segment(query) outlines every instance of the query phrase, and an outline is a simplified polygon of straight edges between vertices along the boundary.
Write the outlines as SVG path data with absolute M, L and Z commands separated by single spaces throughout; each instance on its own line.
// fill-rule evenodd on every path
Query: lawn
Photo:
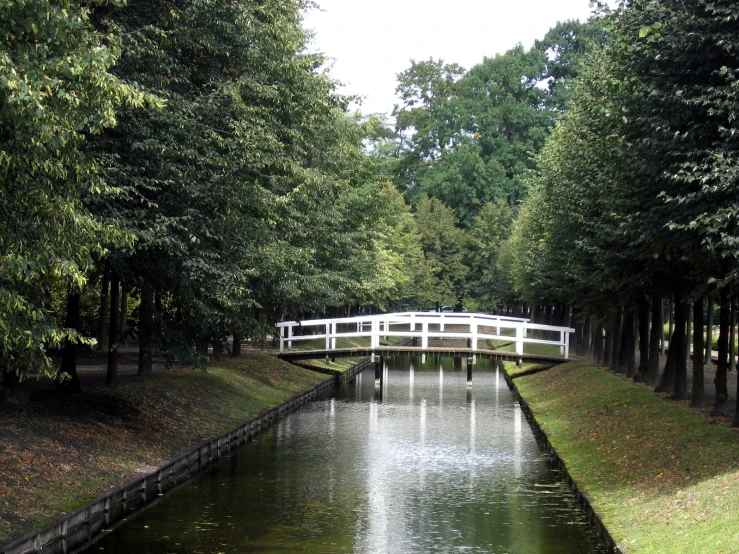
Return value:
M 3 421 L 0 435 L 0 542 L 43 526 L 110 489 L 131 479 L 140 473 L 151 471 L 165 460 L 186 451 L 210 438 L 223 434 L 326 379 L 325 375 L 302 369 L 267 355 L 256 355 L 244 358 L 228 359 L 208 366 L 207 371 L 188 369 L 156 372 L 150 377 L 122 381 L 116 388 L 88 387 L 82 395 L 36 401 L 22 410 L 3 409 L 0 413 Z
M 570 362 L 536 374 L 517 378 L 515 383 L 576 482 L 592 500 L 594 506 L 619 544 L 631 552 L 658 553 L 722 554 L 739 553 L 739 446 L 739 432 L 716 424 L 682 406 L 666 402 L 649 390 L 635 386 L 617 376 L 583 362 Z

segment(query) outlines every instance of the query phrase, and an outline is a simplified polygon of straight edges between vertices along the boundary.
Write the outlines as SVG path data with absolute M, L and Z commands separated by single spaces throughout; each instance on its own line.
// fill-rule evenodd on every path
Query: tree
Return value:
M 475 221 L 475 225 L 470 232 L 469 258 L 468 263 L 470 270 L 468 295 L 478 301 L 483 306 L 490 308 L 498 308 L 510 303 L 512 290 L 502 271 L 499 261 L 502 245 L 509 235 L 512 221 L 512 212 L 503 199 L 494 202 L 490 202 L 483 206 Z
M 86 210 L 81 201 L 83 194 L 99 195 L 102 187 L 98 165 L 83 152 L 81 146 L 89 135 L 94 135 L 115 124 L 116 110 L 121 104 L 142 105 L 145 97 L 123 84 L 108 71 L 119 55 L 119 44 L 115 37 L 93 30 L 89 23 L 91 2 L 43 1 L 4 3 L 0 8 L 0 25 L 3 29 L 0 62 L 0 185 L 0 268 L 0 365 L 8 394 L 13 395 L 14 386 L 24 379 L 29 368 L 36 368 L 53 377 L 47 348 L 60 346 L 63 341 L 78 342 L 81 338 L 75 329 L 65 328 L 62 317 L 51 310 L 52 287 L 56 287 L 74 294 L 80 291 L 95 257 L 104 251 L 105 245 L 125 240 L 124 235 L 104 226 Z
M 437 199 L 424 197 L 416 207 L 415 215 L 416 225 L 419 232 L 426 265 L 430 274 L 429 279 L 422 284 L 417 294 L 420 299 L 441 304 L 455 305 L 463 301 L 466 278 L 469 270 L 464 261 L 467 238 L 463 230 L 458 227 L 454 211 Z

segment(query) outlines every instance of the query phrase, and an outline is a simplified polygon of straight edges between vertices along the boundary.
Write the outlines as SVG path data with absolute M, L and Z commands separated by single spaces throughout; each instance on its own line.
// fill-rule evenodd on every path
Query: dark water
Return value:
M 502 376 L 483 359 L 475 367 L 472 390 L 466 387 L 466 371 L 454 371 L 452 359 L 426 361 L 397 358 L 386 372 L 381 394 L 375 390 L 374 373 L 367 371 L 332 397 L 292 415 L 212 468 L 92 545 L 88 551 L 115 553 L 222 553 L 245 552 L 425 553 L 434 552 L 549 554 L 590 554 L 608 551 L 584 521 L 565 486 L 552 471 Z

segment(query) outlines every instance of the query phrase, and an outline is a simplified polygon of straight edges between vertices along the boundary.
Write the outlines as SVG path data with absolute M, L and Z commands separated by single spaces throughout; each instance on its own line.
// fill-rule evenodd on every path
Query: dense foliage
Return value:
M 136 337 L 140 347 L 140 373 L 150 371 L 153 352 L 165 352 L 175 359 L 197 361 L 196 345 L 213 344 L 216 355 L 227 337 L 260 336 L 265 325 L 277 319 L 344 306 L 381 307 L 416 296 L 417 282 L 424 280 L 422 253 L 414 219 L 403 199 L 363 148 L 369 124 L 346 113 L 347 100 L 336 93 L 334 82 L 322 71 L 322 57 L 306 53 L 306 34 L 301 25 L 302 0 L 270 0 L 266 2 L 101 1 L 5 2 L 0 7 L 3 46 L 0 61 L 2 224 L 0 232 L 0 364 L 9 397 L 29 372 L 43 371 L 63 385 L 75 380 L 75 345 L 97 335 L 101 347 L 109 349 L 109 384 L 115 383 L 118 343 Z M 60 347 L 65 351 L 61 371 L 51 366 L 49 354 Z
M 643 356 L 649 344 L 650 304 L 652 329 L 661 328 L 663 296 L 675 303 L 669 358 L 658 388 L 673 391 L 675 398 L 687 398 L 686 367 L 691 337 L 695 337 L 693 403 L 702 404 L 703 323 L 708 304 L 719 303 L 721 316 L 715 414 L 726 414 L 726 379 L 729 329 L 739 278 L 738 189 L 736 179 L 737 49 L 739 45 L 739 9 L 733 1 L 632 0 L 609 17 L 612 44 L 589 59 L 575 85 L 570 107 L 543 149 L 532 191 L 510 238 L 516 290 L 531 303 L 575 305 L 595 331 L 583 341 L 593 340 L 597 357 L 651 383 L 657 383 L 657 361 L 643 358 L 637 368 L 633 361 L 635 318 L 638 311 Z M 650 358 L 659 357 L 659 332 L 653 334 Z M 690 307 L 696 323 L 696 333 L 690 334 Z

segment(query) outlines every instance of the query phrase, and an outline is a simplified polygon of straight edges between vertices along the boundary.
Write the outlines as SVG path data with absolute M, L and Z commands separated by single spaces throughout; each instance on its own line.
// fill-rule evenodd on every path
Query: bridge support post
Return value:
M 375 359 L 375 387 L 381 386 L 383 363 L 384 361 L 383 356 L 377 356 Z
M 522 356 L 524 352 L 524 334 L 525 330 L 523 326 L 521 325 L 516 328 L 516 354 L 519 356 L 517 362 L 518 367 L 520 367 L 522 363 Z
M 333 326 L 331 323 L 327 323 L 325 327 L 326 334 L 325 337 L 325 348 L 327 352 L 326 357 L 326 361 L 330 360 L 329 359 L 328 351 L 331 349 L 331 339 L 330 339 L 332 327 Z
M 470 387 L 472 386 L 472 376 L 473 358 L 468 356 L 467 361 L 467 386 Z

